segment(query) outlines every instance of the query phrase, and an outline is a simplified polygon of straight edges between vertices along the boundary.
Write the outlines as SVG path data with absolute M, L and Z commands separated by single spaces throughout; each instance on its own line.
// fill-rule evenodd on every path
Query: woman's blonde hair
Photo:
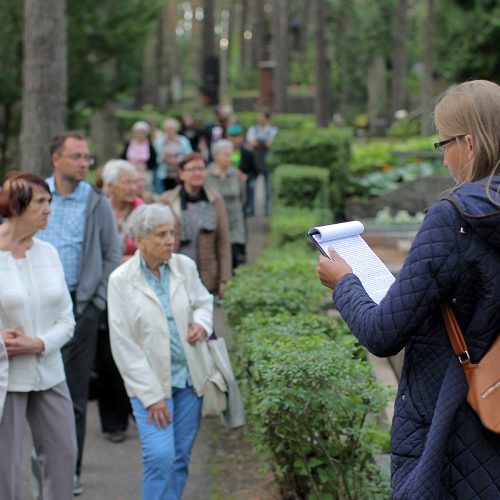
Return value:
M 435 125 L 439 133 L 449 137 L 467 134 L 471 134 L 473 138 L 474 154 L 466 170 L 461 177 L 461 182 L 473 182 L 488 177 L 500 174 L 500 86 L 492 82 L 484 80 L 476 80 L 462 83 L 450 91 L 437 105 L 434 113 Z

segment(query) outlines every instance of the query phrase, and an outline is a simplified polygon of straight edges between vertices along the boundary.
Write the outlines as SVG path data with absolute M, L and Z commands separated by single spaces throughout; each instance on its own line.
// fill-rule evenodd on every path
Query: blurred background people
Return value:
M 181 118 L 181 122 L 180 126 L 179 133 L 188 139 L 190 143 L 193 152 L 200 152 L 200 141 L 202 138 L 202 130 L 196 122 L 194 118 L 188 113 L 183 113 Z
M 163 201 L 171 207 L 176 219 L 176 250 L 192 258 L 197 264 L 201 278 L 205 286 L 209 291 L 222 297 L 225 284 L 231 276 L 231 247 L 229 225 L 227 214 L 222 196 L 216 191 L 205 186 L 207 170 L 203 157 L 198 153 L 191 153 L 182 158 L 179 164 L 179 177 L 181 184 L 174 189 L 165 193 Z
M 29 424 L 37 457 L 43 465 L 40 470 L 40 491 L 44 499 L 67 500 L 73 497 L 73 479 L 77 453 L 75 423 L 71 398 L 66 381 L 61 349 L 72 337 L 75 324 L 72 303 L 65 281 L 63 268 L 56 249 L 50 244 L 35 238 L 36 233 L 47 226 L 50 212 L 51 192 L 46 182 L 35 174 L 21 172 L 11 175 L 4 184 L 0 197 L 0 215 L 5 220 L 0 226 L 0 330 L 10 360 L 7 393 L 3 417 L 0 422 L 0 499 L 24 499 L 23 487 L 22 454 L 26 419 Z
M 205 185 L 221 194 L 223 198 L 228 217 L 230 233 L 232 254 L 232 268 L 233 270 L 246 261 L 246 228 L 244 212 L 245 199 L 246 195 L 245 180 L 239 175 L 237 170 L 233 164 L 233 145 L 229 140 L 223 139 L 213 144 L 212 149 L 213 162 L 209 167 Z
M 254 159 L 257 171 L 264 177 L 266 189 L 265 190 L 265 214 L 269 215 L 271 208 L 271 187 L 270 174 L 267 161 L 268 155 L 277 132 L 277 129 L 271 124 L 270 119 L 271 115 L 267 112 L 260 112 L 258 116 L 258 123 L 249 128 L 247 134 L 247 142 L 254 152 Z
M 144 172 L 145 178 L 146 188 L 149 192 L 153 190 L 153 182 L 157 167 L 157 158 L 156 151 L 150 138 L 151 127 L 146 121 L 137 121 L 132 128 L 132 139 L 126 143 L 123 151 L 121 157 L 134 165 L 140 170 Z
M 125 382 L 132 406 L 142 446 L 143 462 L 142 499 L 147 500 L 181 499 L 187 479 L 191 450 L 200 425 L 203 389 L 209 375 L 206 363 L 207 346 L 205 340 L 212 332 L 213 298 L 201 282 L 195 263 L 186 256 L 174 253 L 174 217 L 169 207 L 158 204 L 140 206 L 130 218 L 130 232 L 139 250 L 133 257 L 117 269 L 110 277 L 108 297 L 112 352 Z
M 155 188 L 155 193 L 162 193 L 167 190 L 173 189 L 178 183 L 177 167 L 180 159 L 183 156 L 193 151 L 189 140 L 178 132 L 180 125 L 176 119 L 172 118 L 168 118 L 163 125 L 164 135 L 155 144 L 159 164 L 156 175 Z

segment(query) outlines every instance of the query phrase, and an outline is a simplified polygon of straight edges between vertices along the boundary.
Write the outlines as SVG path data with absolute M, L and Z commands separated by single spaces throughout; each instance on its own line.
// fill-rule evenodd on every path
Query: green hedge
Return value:
M 281 206 L 294 206 L 318 209 L 325 209 L 329 207 L 329 172 L 326 168 L 298 165 L 280 165 L 273 171 L 273 194 L 274 204 Z
M 289 244 L 293 244 L 300 247 L 310 247 L 310 243 L 307 237 L 307 232 L 309 228 L 320 225 L 328 224 L 332 222 L 332 218 L 329 210 L 297 208 L 298 207 L 284 207 L 278 206 L 275 210 L 271 222 L 271 236 L 272 246 L 276 248 Z
M 275 167 L 288 164 L 303 165 L 310 165 L 329 168 L 330 176 L 330 204 L 335 212 L 341 212 L 344 200 L 344 192 L 349 180 L 352 134 L 349 129 L 315 129 L 310 131 L 304 131 L 282 132 L 278 134 L 273 144 L 270 156 L 270 166 Z

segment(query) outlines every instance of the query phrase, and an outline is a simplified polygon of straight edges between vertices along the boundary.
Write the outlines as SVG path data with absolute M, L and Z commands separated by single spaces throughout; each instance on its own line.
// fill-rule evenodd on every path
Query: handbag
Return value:
M 476 412 L 486 428 L 495 433 L 500 433 L 500 334 L 496 339 L 477 365 L 471 362 L 466 343 L 455 316 L 449 304 L 442 304 L 441 309 L 443 317 L 453 350 L 457 356 L 464 370 L 466 380 L 469 388 L 467 396 L 467 401 Z
M 207 342 L 208 346 L 208 352 L 210 356 L 212 369 L 210 375 L 206 381 L 203 392 L 202 415 L 204 417 L 209 417 L 220 416 L 220 414 L 226 410 L 228 399 L 228 387 L 225 379 L 214 358 L 213 350 L 223 344 L 223 349 L 225 349 L 224 339 L 216 337 L 213 333 L 211 337 Z
M 2 419 L 3 410 L 7 393 L 8 381 L 8 376 L 9 364 L 7 351 L 3 340 L 0 335 L 0 422 Z

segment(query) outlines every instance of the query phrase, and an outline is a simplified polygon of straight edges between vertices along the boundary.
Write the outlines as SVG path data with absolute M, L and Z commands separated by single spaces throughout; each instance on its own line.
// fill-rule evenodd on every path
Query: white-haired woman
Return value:
M 175 188 L 178 182 L 177 170 L 178 164 L 182 156 L 192 152 L 192 148 L 188 139 L 178 133 L 181 124 L 174 118 L 169 118 L 164 121 L 163 126 L 164 134 L 155 144 L 159 165 L 157 172 L 155 186 L 155 192 L 160 193 Z
M 147 190 L 152 191 L 153 183 L 153 179 L 157 169 L 157 157 L 155 149 L 150 139 L 151 127 L 146 121 L 137 121 L 132 128 L 132 139 L 126 144 L 122 153 L 121 158 L 128 161 L 145 173 L 146 186 Z
M 123 260 L 126 260 L 135 253 L 136 249 L 135 245 L 130 237 L 125 233 L 126 221 L 133 210 L 145 202 L 137 195 L 137 168 L 132 164 L 125 160 L 109 160 L 104 166 L 102 173 L 103 187 L 109 198 L 116 220 L 120 237 Z
M 130 217 L 129 230 L 138 248 L 135 255 L 111 274 L 108 289 L 108 304 L 112 352 L 130 397 L 143 451 L 143 466 L 142 499 L 147 500 L 180 499 L 186 483 L 191 450 L 200 424 L 203 386 L 208 376 L 205 363 L 207 348 L 205 340 L 212 331 L 213 298 L 202 284 L 194 261 L 182 254 L 174 254 L 174 217 L 169 207 L 157 204 L 138 207 Z
M 232 266 L 233 270 L 239 265 L 245 262 L 246 258 L 246 226 L 244 212 L 246 190 L 245 185 L 246 176 L 242 176 L 240 172 L 234 167 L 232 158 L 233 150 L 233 144 L 228 140 L 222 139 L 212 144 L 212 156 L 214 161 L 210 166 L 205 182 L 207 187 L 213 189 L 221 194 L 224 200 L 228 217 L 231 240 Z

